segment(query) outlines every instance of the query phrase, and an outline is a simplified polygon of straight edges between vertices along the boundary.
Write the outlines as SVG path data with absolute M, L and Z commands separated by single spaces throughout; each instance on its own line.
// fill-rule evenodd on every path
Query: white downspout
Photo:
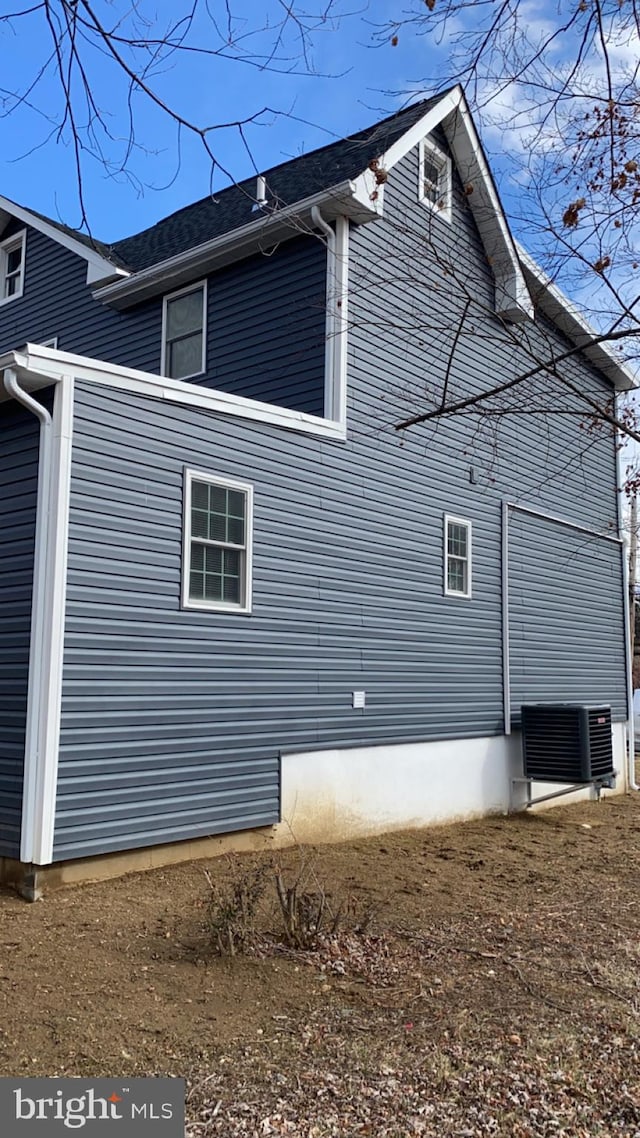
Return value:
M 45 657 L 45 594 L 47 579 L 46 569 L 49 532 L 51 466 L 53 447 L 52 417 L 48 410 L 19 386 L 17 375 L 13 369 L 5 369 L 3 376 L 3 385 L 7 394 L 36 416 L 40 423 L 40 436 L 37 493 L 36 528 L 34 551 L 28 691 L 23 792 L 23 819 L 20 860 L 26 862 L 34 861 L 34 808 L 36 796 L 36 784 L 41 755 L 42 735 L 40 728 L 40 712 L 43 696 L 43 664 Z
M 625 642 L 627 689 L 627 703 L 628 713 L 627 736 L 628 752 L 627 756 L 628 768 L 628 785 L 630 790 L 636 791 L 640 789 L 635 780 L 635 749 L 633 703 L 633 661 L 631 649 L 629 589 L 628 556 L 628 542 L 626 534 L 621 547 L 624 602 L 623 614 L 625 630 Z
M 323 217 L 318 206 L 313 206 L 311 210 L 311 217 L 314 224 L 325 234 L 327 241 L 327 284 L 326 293 L 327 323 L 325 349 L 325 398 L 324 417 L 333 420 L 337 419 L 335 403 L 336 335 L 336 284 L 335 280 L 336 252 L 336 233 Z

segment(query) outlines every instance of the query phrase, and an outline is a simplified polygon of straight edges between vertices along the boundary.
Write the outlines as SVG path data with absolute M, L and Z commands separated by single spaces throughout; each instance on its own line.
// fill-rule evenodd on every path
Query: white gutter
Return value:
M 356 184 L 350 179 L 291 205 L 270 211 L 264 210 L 244 225 L 225 233 L 133 274 L 129 278 L 95 289 L 92 296 L 121 310 L 161 292 L 165 292 L 185 281 L 259 250 L 265 241 L 272 242 L 295 235 L 296 227 L 311 219 L 315 206 L 322 206 L 327 217 L 345 215 L 360 223 L 376 219 L 379 215 L 373 203 L 365 203 L 358 197 Z
M 36 416 L 40 424 L 40 435 L 32 597 L 27 710 L 22 806 L 22 823 L 20 860 L 29 863 L 34 862 L 34 839 L 36 824 L 37 776 L 40 765 L 41 747 L 40 712 L 43 702 L 45 651 L 45 624 L 48 538 L 50 509 L 49 490 L 52 475 L 53 423 L 51 413 L 20 387 L 14 370 L 6 369 L 3 376 L 3 385 L 7 394 Z

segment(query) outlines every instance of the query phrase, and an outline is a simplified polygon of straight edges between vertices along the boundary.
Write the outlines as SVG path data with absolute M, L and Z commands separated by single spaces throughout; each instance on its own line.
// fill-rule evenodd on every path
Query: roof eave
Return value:
M 538 308 L 575 346 L 580 348 L 593 365 L 610 381 L 618 393 L 638 388 L 638 379 L 619 357 L 615 354 L 607 343 L 597 342 L 598 333 L 588 323 L 577 308 L 519 243 L 517 249 L 525 274 L 529 278 Z
M 70 250 L 85 261 L 87 265 L 87 284 L 93 286 L 100 282 L 128 276 L 127 270 L 114 264 L 102 256 L 99 252 L 49 223 L 29 210 L 0 195 L 0 226 L 2 215 L 13 217 L 42 234 L 59 245 Z
M 314 206 L 320 207 L 326 220 L 331 220 L 340 215 L 359 223 L 370 221 L 379 216 L 374 203 L 363 200 L 353 182 L 349 180 L 313 195 L 294 204 L 269 212 L 263 209 L 251 222 L 135 273 L 126 279 L 93 289 L 95 298 L 117 309 L 125 309 L 152 297 L 177 288 L 196 278 L 223 267 L 299 233 L 311 233 L 314 229 L 311 213 Z

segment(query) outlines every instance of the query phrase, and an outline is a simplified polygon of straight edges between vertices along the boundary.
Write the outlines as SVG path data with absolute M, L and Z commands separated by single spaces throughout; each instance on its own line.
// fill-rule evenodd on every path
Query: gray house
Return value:
M 520 767 L 519 710 L 523 701 L 562 700 L 610 704 L 618 787 L 628 784 L 629 686 L 615 439 L 587 422 L 588 400 L 607 401 L 633 384 L 619 358 L 594 341 L 579 314 L 514 243 L 461 91 L 458 87 L 354 135 L 185 208 L 143 232 L 108 247 L 0 198 L 0 854 L 5 877 L 106 872 L 105 865 L 140 864 L 206 851 L 220 834 L 251 842 L 331 838 L 509 808 Z M 518 378 L 509 390 L 456 415 L 397 429 L 442 398 L 452 403 Z

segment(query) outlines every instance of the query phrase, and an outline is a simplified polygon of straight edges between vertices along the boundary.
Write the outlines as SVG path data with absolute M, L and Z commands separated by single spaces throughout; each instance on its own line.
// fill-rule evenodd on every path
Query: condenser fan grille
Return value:
M 573 704 L 531 704 L 522 706 L 522 733 L 525 777 L 535 780 L 570 784 L 587 783 L 611 778 L 614 772 L 610 707 Z

